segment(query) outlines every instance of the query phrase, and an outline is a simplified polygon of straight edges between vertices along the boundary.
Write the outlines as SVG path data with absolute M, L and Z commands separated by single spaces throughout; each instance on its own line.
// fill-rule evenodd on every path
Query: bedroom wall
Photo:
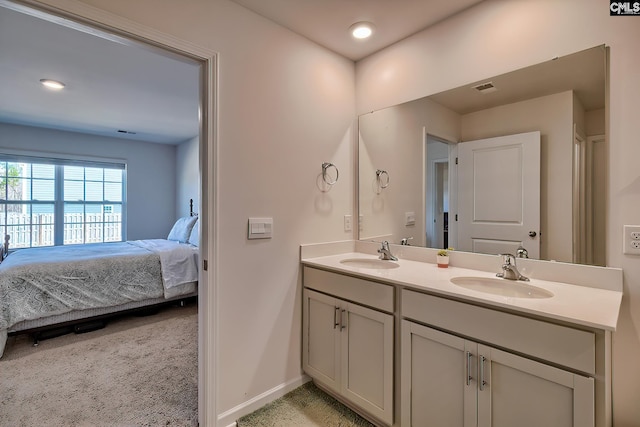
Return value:
M 354 198 L 353 164 L 355 109 L 354 63 L 230 1 L 224 0 L 191 0 L 187 8 L 181 0 L 83 0 L 85 4 L 99 8 L 191 43 L 219 52 L 218 135 L 218 212 L 213 213 L 218 224 L 217 287 L 218 308 L 216 325 L 209 325 L 211 333 L 216 328 L 218 348 L 217 409 L 220 415 L 219 425 L 226 426 L 250 409 L 251 400 L 294 385 L 301 379 L 301 305 L 299 255 L 299 244 L 351 239 L 354 233 L 343 231 L 343 214 L 353 214 Z M 246 240 L 248 217 L 274 217 L 274 237 L 269 240 Z M 333 162 L 340 169 L 340 180 L 327 192 L 320 192 L 317 185 L 323 162 Z M 64 8 L 70 3 L 65 0 L 45 0 L 46 3 Z
M 189 200 L 193 198 L 193 209 L 197 214 L 199 207 L 199 189 L 200 185 L 199 164 L 199 137 L 196 137 L 183 142 L 176 147 L 176 185 L 177 189 L 176 196 L 176 218 L 187 216 L 190 214 L 189 207 Z
M 32 127 L 0 123 L 0 148 L 6 148 L 44 153 L 70 154 L 80 156 L 100 157 L 114 159 L 125 159 L 127 167 L 127 239 L 132 240 L 152 238 L 166 238 L 175 220 L 176 192 L 176 151 L 175 146 L 150 143 Z
M 640 109 L 640 56 L 638 52 L 640 37 L 640 16 L 609 17 L 608 3 L 598 0 L 525 0 L 515 1 L 487 0 L 468 10 L 363 60 L 356 63 L 356 88 L 357 112 L 363 113 L 435 93 L 604 43 L 610 47 L 608 144 L 609 174 L 607 185 L 607 265 L 624 269 L 624 297 L 617 330 L 613 337 L 613 410 L 615 427 L 637 427 L 640 413 L 637 397 L 640 393 L 640 315 L 640 257 L 622 254 L 623 224 L 638 224 L 640 207 L 640 174 L 636 159 L 640 157 L 637 130 L 637 113 Z

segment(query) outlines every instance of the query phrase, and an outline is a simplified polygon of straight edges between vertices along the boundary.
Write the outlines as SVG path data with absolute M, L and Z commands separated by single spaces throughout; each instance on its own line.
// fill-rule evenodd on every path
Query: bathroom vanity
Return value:
M 435 250 L 395 247 L 399 261 L 377 260 L 375 243 L 342 242 L 335 244 L 303 246 L 301 250 L 303 269 L 303 369 L 320 386 L 377 424 L 392 426 L 542 426 L 603 427 L 611 425 L 611 333 L 615 330 L 622 296 L 622 272 L 616 269 L 525 260 L 520 267 L 532 279 L 528 282 L 499 279 L 494 276 L 500 269 L 500 258 L 486 255 L 454 253 L 451 268 L 438 268 L 435 263 Z

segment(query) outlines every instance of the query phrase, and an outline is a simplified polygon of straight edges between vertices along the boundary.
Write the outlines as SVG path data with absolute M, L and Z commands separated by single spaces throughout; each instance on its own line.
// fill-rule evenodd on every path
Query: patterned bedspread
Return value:
M 133 242 L 117 242 L 27 249 L 14 252 L 0 265 L 0 357 L 3 352 L 7 336 L 7 329 L 19 322 L 83 309 L 113 306 L 133 301 L 162 297 L 164 292 L 161 262 L 161 254 Z

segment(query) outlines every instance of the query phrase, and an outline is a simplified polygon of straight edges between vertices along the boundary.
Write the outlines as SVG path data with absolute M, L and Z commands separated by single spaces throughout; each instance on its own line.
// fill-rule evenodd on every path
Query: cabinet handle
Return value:
M 469 386 L 472 379 L 471 373 L 470 368 L 471 370 L 471 363 L 472 353 L 468 351 L 466 353 L 466 385 Z
M 488 384 L 485 380 L 485 362 L 486 358 L 485 357 L 481 355 L 479 358 L 479 368 L 480 372 L 479 387 L 480 391 L 484 391 L 484 386 Z
M 346 328 L 346 321 L 345 323 L 346 317 L 346 311 L 344 308 L 341 312 L 340 321 L 340 329 L 342 330 Z
M 341 308 L 337 307 L 338 306 L 334 307 L 334 329 L 335 329 L 339 326 L 338 317 L 338 313 L 340 309 Z

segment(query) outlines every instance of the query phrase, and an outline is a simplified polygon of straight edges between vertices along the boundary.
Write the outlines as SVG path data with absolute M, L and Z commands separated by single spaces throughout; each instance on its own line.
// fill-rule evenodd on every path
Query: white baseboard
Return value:
M 289 392 L 311 380 L 312 379 L 304 374 L 294 379 L 279 385 L 249 400 L 238 405 L 223 413 L 218 415 L 217 426 L 236 427 L 237 425 L 236 420 L 245 415 L 249 414 L 267 404 L 283 396 Z

